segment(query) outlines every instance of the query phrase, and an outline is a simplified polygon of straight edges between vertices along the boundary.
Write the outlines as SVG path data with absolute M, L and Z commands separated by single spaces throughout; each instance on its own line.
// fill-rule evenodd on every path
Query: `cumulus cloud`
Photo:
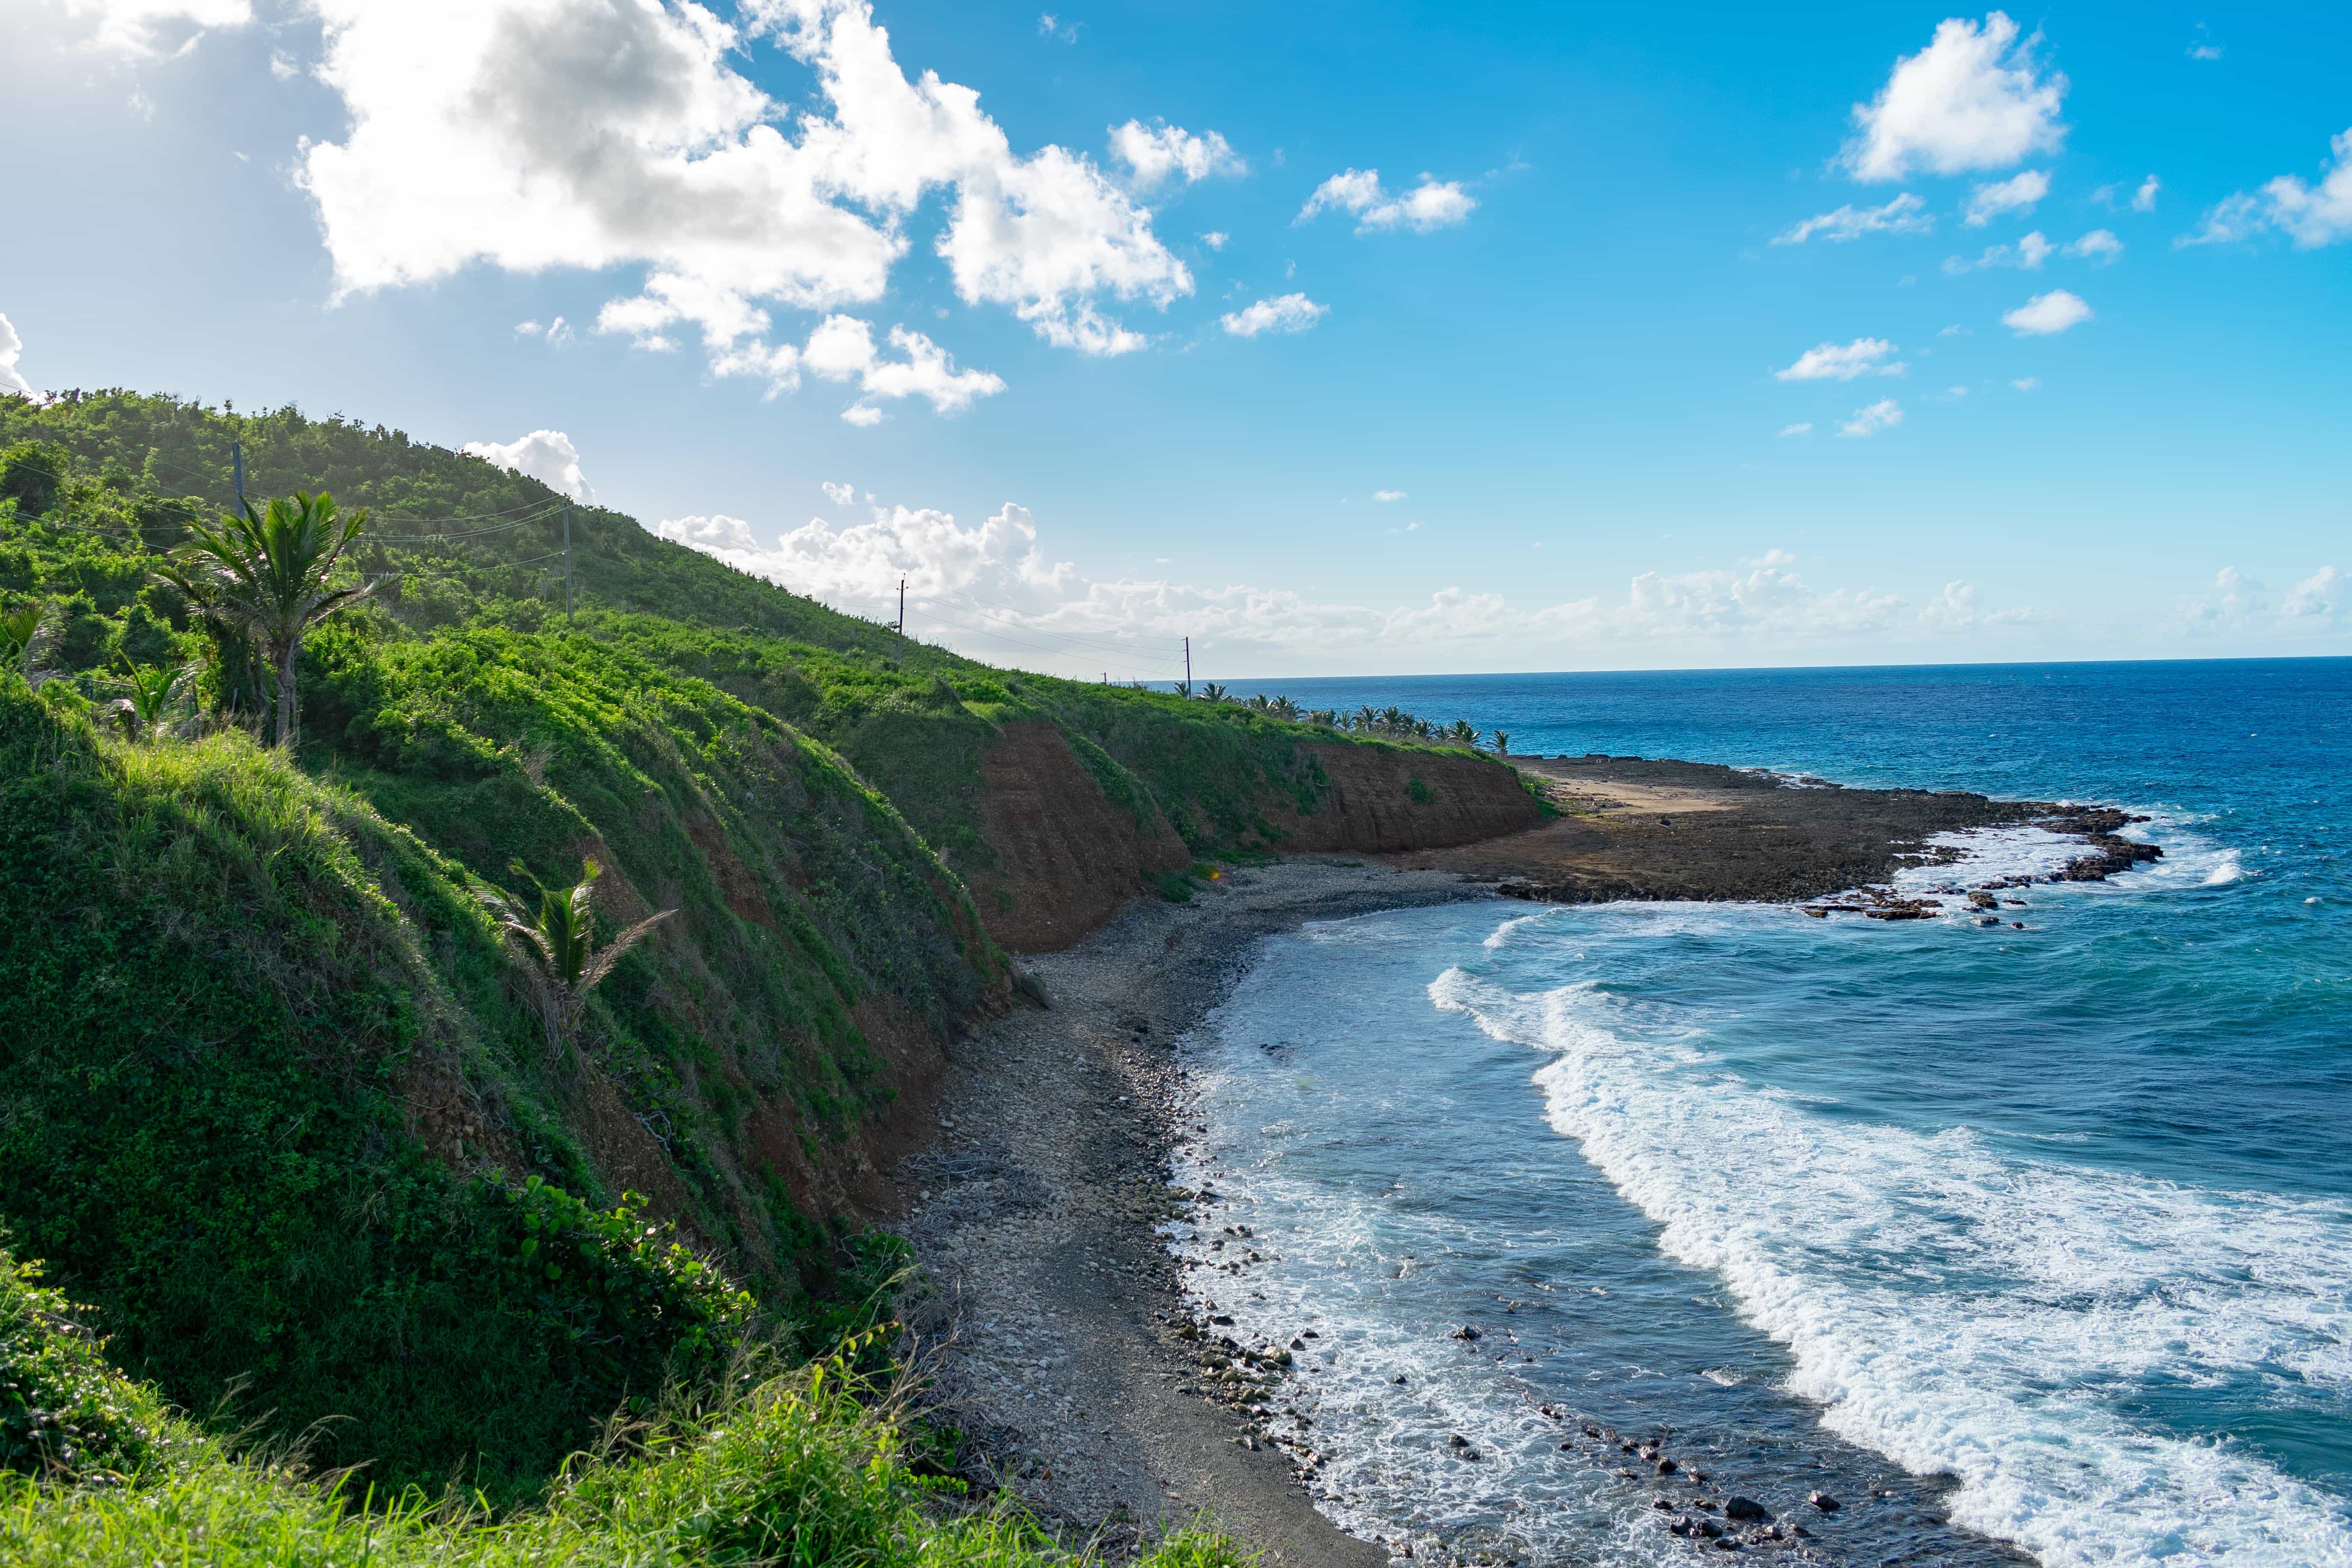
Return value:
M 2110 262 L 2124 251 L 2125 246 L 2116 236 L 2108 230 L 2102 228 L 2090 231 L 2065 246 L 2064 250 L 2069 257 Z
M 2049 175 L 2043 171 L 2025 170 L 2005 181 L 1975 185 L 1967 205 L 1963 221 L 1967 226 L 1984 227 L 1996 216 L 2010 212 L 2029 212 L 2049 193 Z
M 2130 205 L 2135 212 L 2146 213 L 2154 209 L 2160 188 L 2160 183 L 2156 175 L 2150 174 L 2134 193 Z
M 1247 173 L 1247 163 L 1232 149 L 1221 133 L 1212 131 L 1203 137 L 1157 121 L 1150 127 L 1132 119 L 1109 132 L 1113 152 L 1133 170 L 1133 184 L 1139 190 L 1151 190 L 1176 175 L 1188 184 L 1216 175 L 1237 176 Z
M 2032 297 L 2025 304 L 2004 313 L 2000 320 L 2020 335 L 2047 335 L 2062 332 L 2093 317 L 2094 311 L 2079 296 L 2062 289 Z
M 2333 165 L 2325 165 L 2319 184 L 2314 187 L 2294 174 L 2278 175 L 2252 193 L 2238 192 L 2208 211 L 2199 230 L 2175 242 L 2179 245 L 2242 241 L 2270 230 L 2288 236 L 2297 248 L 2314 248 L 2352 237 L 2352 128 L 2332 138 Z
M 1869 437 L 1903 422 L 1904 412 L 1896 401 L 1889 398 L 1856 409 L 1851 418 L 1840 425 L 1839 437 L 1857 438 Z
M 847 506 L 854 500 L 856 493 L 855 486 L 849 483 L 820 482 L 820 489 L 835 506 Z
M 1223 330 L 1232 336 L 1255 337 L 1267 331 L 1296 333 L 1310 329 L 1328 312 L 1328 307 L 1312 300 L 1303 293 L 1294 293 L 1257 300 L 1240 311 L 1227 313 L 1221 318 Z
M 2039 231 L 2031 231 L 2013 245 L 2006 244 L 1988 247 L 1974 262 L 1957 256 L 1949 258 L 1943 263 L 1943 270 L 1948 274 L 1958 275 L 1973 269 L 2001 267 L 2038 269 L 2057 248 Z
M 14 394 L 28 397 L 35 396 L 33 388 L 18 370 L 17 364 L 24 344 L 20 335 L 5 313 L 0 313 L 0 395 Z
M 1868 181 L 1896 180 L 1917 169 L 1945 174 L 2005 167 L 2037 153 L 2057 151 L 2068 129 L 2058 118 L 2067 80 L 2055 71 L 2044 75 L 2032 54 L 2034 38 L 2020 41 L 2018 26 L 2004 12 L 1993 11 L 1980 25 L 1962 17 L 1941 21 L 1927 47 L 1917 54 L 1899 58 L 1885 88 L 1871 103 L 1855 105 L 1852 115 L 1859 133 L 1842 151 L 1842 163 L 1855 177 Z
M 1160 673 L 1150 662 L 1173 653 L 1181 636 L 1241 660 L 1295 651 L 1329 657 L 1411 646 L 1436 649 L 1519 651 L 1534 644 L 1619 648 L 1636 641 L 1781 648 L 1799 642 L 1832 646 L 1846 638 L 1936 635 L 2017 615 L 1981 607 L 1965 583 L 1919 607 L 1874 589 L 1816 588 L 1798 574 L 1795 557 L 1777 550 L 1736 565 L 1697 571 L 1639 573 L 1619 592 L 1552 604 L 1517 605 L 1503 595 L 1442 586 L 1422 602 L 1386 607 L 1322 600 L 1244 583 L 1190 584 L 1162 577 L 1088 578 L 1045 552 L 1029 510 L 1010 502 L 974 528 L 934 509 L 875 508 L 868 521 L 837 527 L 818 520 L 767 540 L 748 521 L 724 515 L 666 519 L 656 531 L 802 593 L 877 617 L 892 614 L 899 574 L 907 575 L 910 628 L 927 638 L 1027 664 L 1058 664 L 1089 676 L 1129 649 L 1128 673 Z M 1044 651 L 1058 646 L 1074 649 L 1058 660 Z
M 250 0 L 64 0 L 68 16 L 95 22 L 88 45 L 97 50 L 138 58 L 187 52 L 207 30 L 245 26 L 255 20 Z
M 577 449 L 566 433 L 540 428 L 508 443 L 467 442 L 460 450 L 536 479 L 575 500 L 587 503 L 594 500 L 594 492 L 584 479 Z
M 1199 237 L 1202 242 L 1213 251 L 1222 250 L 1231 238 L 1225 231 L 1213 231 L 1202 232 Z
M 1374 492 L 1373 499 L 1377 501 L 1384 503 L 1397 502 L 1408 499 L 1408 493 L 1400 489 L 1381 489 Z
M 516 325 L 515 331 L 518 336 L 538 338 L 551 347 L 565 347 L 576 341 L 573 330 L 565 318 L 559 315 L 543 326 L 535 320 L 528 320 Z
M 2316 617 L 2331 621 L 2345 616 L 2348 607 L 2352 607 L 2352 594 L 2347 594 L 2347 575 L 2332 564 L 2327 564 L 2295 584 L 2289 594 L 2283 607 L 2287 616 L 2298 617 Z
M 927 72 L 909 81 L 866 0 L 743 0 L 734 26 L 700 6 L 637 0 L 314 0 L 326 47 L 320 78 L 342 97 L 352 125 L 342 141 L 305 142 L 297 176 L 315 204 L 341 295 L 431 281 L 481 260 L 509 270 L 643 268 L 642 289 L 604 307 L 597 325 L 661 349 L 681 326 L 698 331 L 713 360 L 756 367 L 782 358 L 771 340 L 772 308 L 817 312 L 880 300 L 909 242 L 905 226 L 928 195 L 944 193 L 947 222 L 935 245 L 965 303 L 1003 306 L 1048 342 L 1094 353 L 1127 353 L 1145 341 L 1102 313 L 1111 299 L 1162 308 L 1194 287 L 1189 272 L 1151 231 L 1151 214 L 1087 157 L 1053 144 L 1019 155 L 971 89 Z M 735 56 L 765 40 L 807 69 L 820 101 L 803 109 L 773 100 L 736 68 Z
M 1304 224 L 1328 208 L 1347 211 L 1359 216 L 1358 233 L 1409 228 L 1421 233 L 1463 223 L 1477 203 L 1455 182 L 1439 183 L 1424 173 L 1418 186 L 1403 194 L 1391 193 L 1382 186 L 1377 169 L 1359 170 L 1351 168 L 1325 181 L 1310 196 L 1295 221 Z
M 1844 345 L 1826 342 L 1804 352 L 1794 363 L 1773 373 L 1776 378 L 1784 381 L 1835 380 L 1847 382 L 1864 375 L 1901 375 L 1907 372 L 1907 364 L 1889 358 L 1897 349 L 1890 341 L 1860 337 Z
M 1873 233 L 1927 233 L 1933 230 L 1934 217 L 1925 212 L 1925 201 L 1912 193 L 1901 193 L 1881 206 L 1858 208 L 1849 203 L 1831 212 L 1803 220 L 1773 238 L 1774 245 L 1801 244 L 1817 236 L 1833 243 L 1845 243 Z

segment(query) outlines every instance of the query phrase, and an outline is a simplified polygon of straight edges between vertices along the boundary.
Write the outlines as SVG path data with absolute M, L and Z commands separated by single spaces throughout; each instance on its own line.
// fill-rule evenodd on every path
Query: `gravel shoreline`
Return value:
M 1156 1228 L 1187 1203 L 1169 1184 L 1180 1084 L 1175 1043 L 1227 994 L 1259 938 L 1310 921 L 1493 896 L 1453 874 L 1320 857 L 1228 872 L 1185 905 L 1142 900 L 1071 950 L 1022 961 L 1042 981 L 1052 1006 L 1024 1005 L 955 1046 L 940 1100 L 940 1135 L 896 1172 L 906 1205 L 902 1225 L 927 1283 L 903 1313 L 930 1378 L 934 1419 L 964 1435 L 959 1469 L 978 1487 L 1004 1486 L 1067 1541 L 1095 1540 L 1114 1555 L 1188 1521 L 1212 1520 L 1279 1564 L 1385 1565 L 1388 1551 L 1344 1533 L 1317 1512 L 1283 1453 L 1249 1443 L 1240 1415 L 1192 1391 L 1202 1380 L 1175 1261 Z

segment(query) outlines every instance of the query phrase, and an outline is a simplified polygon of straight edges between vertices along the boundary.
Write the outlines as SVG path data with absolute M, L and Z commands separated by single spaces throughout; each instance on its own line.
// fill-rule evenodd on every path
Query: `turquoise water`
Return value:
M 1195 1254 L 1260 1261 L 1195 1274 L 1200 1292 L 1250 1331 L 1307 1343 L 1297 1395 L 1324 1507 L 1360 1532 L 1499 1560 L 1681 1562 L 1701 1548 L 1664 1527 L 1707 1489 L 1656 1475 L 1584 1426 L 1656 1439 L 1683 1464 L 1784 1514 L 1817 1486 L 1846 1500 L 1801 1549 L 1825 1562 L 2001 1561 L 2016 1547 L 2049 1563 L 2352 1563 L 2352 660 L 1286 683 L 1316 707 L 1371 702 L 1512 731 L 1515 750 L 1683 756 L 1879 784 L 2115 802 L 2147 814 L 2164 860 L 2104 884 L 2032 887 L 2010 926 L 1814 922 L 1783 908 L 1743 905 L 1453 906 L 1330 923 L 1273 941 L 1194 1047 L 1202 1172 L 1233 1203 Z M 2013 831 L 1971 841 L 1969 862 L 1932 874 L 1955 887 L 2063 858 L 2063 847 Z M 1223 1223 L 1253 1233 L 1209 1251 Z

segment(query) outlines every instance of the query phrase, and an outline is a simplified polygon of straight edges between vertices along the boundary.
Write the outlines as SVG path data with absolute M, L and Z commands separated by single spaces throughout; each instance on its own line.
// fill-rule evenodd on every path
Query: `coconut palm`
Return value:
M 134 742 L 152 739 L 172 711 L 188 696 L 194 667 L 185 662 L 142 668 L 118 657 L 119 676 L 107 684 L 115 699 L 115 709 Z
M 1203 682 L 1201 688 L 1201 695 L 1203 700 L 1213 703 L 1221 703 L 1229 700 L 1228 689 L 1223 685 L 1212 682 Z
M 1369 733 L 1377 728 L 1380 721 L 1380 711 L 1368 704 L 1360 707 L 1352 717 L 1353 727 L 1360 731 Z
M 1494 733 L 1495 751 L 1500 755 L 1508 755 L 1509 738 L 1508 732 L 1498 729 Z
M 309 630 L 324 617 L 372 594 L 373 584 L 328 586 L 335 567 L 366 524 L 365 510 L 342 517 L 329 494 L 273 498 L 263 511 L 246 504 L 241 516 L 225 513 L 217 529 L 191 524 L 192 542 L 174 555 L 171 569 L 161 574 L 208 611 L 253 637 L 276 679 L 276 740 L 289 750 L 298 742 L 297 658 Z
M 1475 746 L 1477 737 L 1477 731 L 1467 721 L 1456 720 L 1444 732 L 1444 739 L 1460 745 Z
M 1286 696 L 1276 696 L 1270 704 L 1270 710 L 1277 717 L 1286 721 L 1296 721 L 1301 717 L 1301 710 L 1297 703 Z
M 589 995 L 632 947 L 676 910 L 666 909 L 623 929 L 603 948 L 594 946 L 593 886 L 603 871 L 593 859 L 584 859 L 581 879 L 569 887 L 548 889 L 516 860 L 509 868 L 539 890 L 537 912 L 529 911 L 523 900 L 498 887 L 478 882 L 474 893 L 495 918 L 523 963 L 540 1010 L 551 1057 L 559 1057 L 574 1037 Z

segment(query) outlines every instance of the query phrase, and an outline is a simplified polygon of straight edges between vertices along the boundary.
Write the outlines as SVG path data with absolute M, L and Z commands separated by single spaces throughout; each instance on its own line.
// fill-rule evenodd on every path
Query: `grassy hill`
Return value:
M 713 1379 L 748 1333 L 804 1356 L 852 1327 L 898 1256 L 865 1226 L 881 1163 L 919 1116 L 952 1036 L 1013 1003 L 1012 967 L 992 934 L 1073 881 L 1027 861 L 1083 852 L 1111 900 L 1205 856 L 1480 832 L 1534 810 L 1513 776 L 1475 753 L 1286 722 L 1260 710 L 994 669 L 825 608 L 586 506 L 572 517 L 577 622 L 562 615 L 562 499 L 536 482 L 381 427 L 117 392 L 0 402 L 0 614 L 32 605 L 47 618 L 41 685 L 0 672 L 0 972 L 22 980 L 0 990 L 0 1226 L 111 1334 L 107 1355 L 152 1398 L 363 1473 L 372 1485 L 437 1491 L 455 1477 L 499 1508 L 533 1499 L 614 1413 Z M 352 564 L 383 586 L 313 635 L 302 657 L 299 752 L 263 748 L 255 671 L 155 569 L 228 496 L 231 441 L 244 444 L 249 495 L 325 489 L 373 515 Z M 592 997 L 575 1049 L 552 1050 L 481 891 L 566 883 L 593 858 L 605 925 L 675 910 Z M 197 660 L 203 719 L 163 739 L 127 740 L 108 721 L 109 671 Z M 1027 839 L 1006 827 L 1006 778 L 1048 806 Z M 28 1404 L 0 1351 L 0 1433 Z

